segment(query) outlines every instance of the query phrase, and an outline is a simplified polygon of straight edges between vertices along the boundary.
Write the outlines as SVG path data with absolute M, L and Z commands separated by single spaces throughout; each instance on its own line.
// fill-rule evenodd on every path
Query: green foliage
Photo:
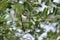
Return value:
M 57 30 L 60 30 L 59 28 L 60 28 L 60 4 L 56 3 L 53 2 L 53 0 L 42 0 L 42 2 L 41 3 L 38 3 L 38 0 L 25 0 L 26 1 L 22 0 L 22 3 L 19 3 L 19 0 L 0 0 L 0 40 L 20 40 L 20 36 L 17 36 L 15 35 L 16 33 L 23 34 L 23 35 L 26 33 L 26 31 L 30 30 L 30 32 L 27 33 L 31 34 L 35 38 L 35 40 L 38 40 L 38 37 L 45 32 L 45 29 L 41 27 L 40 24 L 42 24 L 43 23 L 43 25 L 47 25 L 51 23 L 51 24 L 57 22 L 58 24 L 57 26 L 55 26 L 56 31 L 55 32 L 49 31 L 49 32 L 47 32 L 47 37 L 44 38 L 44 40 L 46 40 L 48 37 L 50 40 L 53 40 L 56 39 L 57 37 L 60 36 L 59 33 L 60 33 L 60 31 L 58 33 Z M 26 26 L 24 27 L 25 28 L 25 32 L 23 31 L 24 29 L 22 29 L 22 20 L 21 20 L 22 19 L 22 12 L 25 10 L 28 16 L 27 16 L 28 21 L 26 23 L 24 23 L 24 26 Z M 40 10 L 39 12 L 36 11 L 37 10 L 37 8 L 41 7 L 42 8 L 42 3 L 45 2 L 45 4 L 47 7 L 44 8 L 42 12 Z M 22 30 L 22 33 L 18 32 L 17 29 L 21 29 Z M 50 8 L 54 8 L 52 9 L 53 12 L 50 12 L 51 10 Z M 52 4 L 54 4 L 56 7 L 53 7 Z M 39 32 L 36 32 L 37 29 L 39 30 Z M 7 15 L 9 15 L 9 17 L 6 18 Z M 21 40 L 22 40 L 22 36 L 21 36 Z M 11 13 L 12 10 L 14 11 Z M 14 29 L 13 27 L 15 27 Z M 49 13 L 48 13 L 49 12 Z
M 6 8 L 8 4 L 6 3 L 9 3 L 5 1 L 1 1 L 0 4 L 0 10 L 2 10 Z

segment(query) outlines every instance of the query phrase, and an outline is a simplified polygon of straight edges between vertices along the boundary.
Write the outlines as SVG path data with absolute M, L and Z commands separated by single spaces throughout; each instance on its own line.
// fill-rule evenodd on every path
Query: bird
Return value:
M 22 14 L 22 29 L 25 33 L 25 24 L 27 21 L 27 16 L 26 11 L 23 11 Z

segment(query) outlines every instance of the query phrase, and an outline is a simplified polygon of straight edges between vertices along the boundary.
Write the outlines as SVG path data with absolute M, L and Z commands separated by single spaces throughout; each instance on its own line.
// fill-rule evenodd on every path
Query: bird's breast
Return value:
M 23 15 L 22 16 L 22 22 L 26 22 L 27 21 L 27 17 Z

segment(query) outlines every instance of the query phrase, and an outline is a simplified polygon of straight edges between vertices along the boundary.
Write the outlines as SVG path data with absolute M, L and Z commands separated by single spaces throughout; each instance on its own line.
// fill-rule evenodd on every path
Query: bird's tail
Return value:
M 22 23 L 22 29 L 25 33 L 25 26 L 23 22 Z

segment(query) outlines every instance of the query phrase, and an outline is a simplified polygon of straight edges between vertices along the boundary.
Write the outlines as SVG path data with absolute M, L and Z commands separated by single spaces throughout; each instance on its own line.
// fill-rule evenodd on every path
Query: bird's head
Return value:
M 27 16 L 27 14 L 25 10 L 24 12 L 23 10 L 22 15 Z

